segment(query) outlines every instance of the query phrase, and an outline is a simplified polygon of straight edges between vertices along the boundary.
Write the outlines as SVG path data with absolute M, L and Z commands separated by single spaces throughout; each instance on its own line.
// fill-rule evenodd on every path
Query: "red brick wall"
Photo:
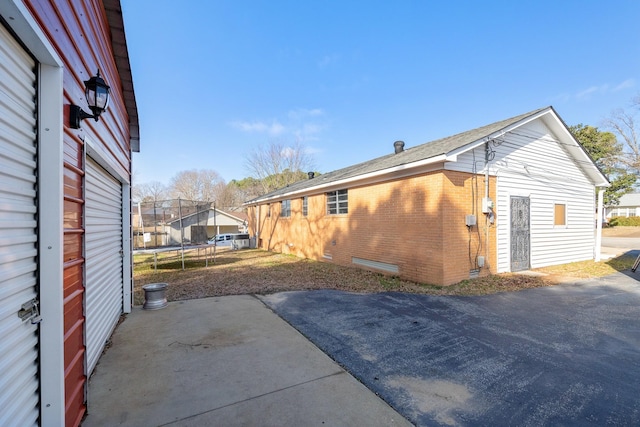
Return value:
M 439 284 L 452 284 L 469 277 L 470 270 L 475 268 L 476 255 L 486 256 L 485 216 L 480 212 L 481 200 L 484 193 L 484 175 L 474 179 L 471 174 L 449 171 L 439 171 L 422 175 L 371 185 L 348 188 L 349 213 L 345 215 L 326 215 L 326 197 L 324 193 L 308 197 L 308 217 L 302 217 L 302 198 L 293 198 L 291 204 L 291 218 L 280 217 L 280 202 L 271 203 L 271 217 L 266 217 L 267 205 L 260 207 L 260 234 L 261 248 L 308 258 L 327 261 L 346 266 L 353 266 L 352 257 L 397 265 L 400 277 L 422 283 Z M 495 244 L 489 244 L 489 257 L 480 274 L 488 274 L 495 264 Z M 465 214 L 477 214 L 479 227 L 466 228 Z M 256 232 L 257 208 L 250 209 L 250 233 Z M 495 242 L 495 227 L 490 229 L 489 242 Z M 491 194 L 495 201 L 495 187 L 493 179 L 490 186 Z

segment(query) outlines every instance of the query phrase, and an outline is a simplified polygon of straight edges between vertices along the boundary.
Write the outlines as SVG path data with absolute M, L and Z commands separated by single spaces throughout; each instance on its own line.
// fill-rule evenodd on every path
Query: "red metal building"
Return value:
M 0 372 L 0 425 L 79 426 L 86 409 L 87 381 L 121 315 L 129 311 L 131 304 L 131 242 L 130 209 L 131 153 L 139 150 L 138 119 L 121 9 L 119 0 L 8 0 L 0 2 Z M 76 129 L 70 116 L 74 105 L 91 112 L 85 94 L 87 83 L 98 72 L 110 88 L 109 106 L 97 120 L 83 119 Z

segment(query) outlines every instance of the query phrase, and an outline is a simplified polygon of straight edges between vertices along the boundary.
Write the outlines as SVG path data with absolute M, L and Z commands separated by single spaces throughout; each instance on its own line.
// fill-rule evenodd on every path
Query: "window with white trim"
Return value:
M 281 211 L 280 216 L 283 217 L 290 217 L 291 215 L 291 200 L 290 199 L 281 201 Z
M 306 217 L 308 214 L 308 197 L 306 196 L 305 195 L 302 199 L 302 215 Z
M 554 226 L 566 226 L 567 224 L 567 219 L 566 212 L 567 214 L 566 204 L 564 203 L 555 203 L 554 206 Z
M 344 189 L 326 193 L 327 201 L 327 214 L 331 215 L 348 214 L 348 190 Z

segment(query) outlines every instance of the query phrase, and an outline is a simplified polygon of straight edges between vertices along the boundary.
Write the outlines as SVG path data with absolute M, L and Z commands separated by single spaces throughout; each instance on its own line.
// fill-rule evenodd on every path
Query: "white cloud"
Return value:
M 296 151 L 291 147 L 286 147 L 281 151 L 281 155 L 285 158 L 291 157 L 296 154 Z
M 274 119 L 270 122 L 261 120 L 245 121 L 240 120 L 229 123 L 230 126 L 243 132 L 252 133 L 259 133 L 286 138 L 290 137 L 298 141 L 308 141 L 317 140 L 320 133 L 326 129 L 326 125 L 322 123 L 322 118 L 326 113 L 320 108 L 307 109 L 303 108 L 298 108 L 287 112 L 286 117 L 280 119 Z
M 599 92 L 603 93 L 607 91 L 608 87 L 607 83 L 606 85 L 596 86 L 592 86 L 588 88 L 577 93 L 576 96 L 577 99 L 586 99 L 590 98 L 593 93 Z
M 324 111 L 318 108 L 312 109 L 306 109 L 300 108 L 295 110 L 290 110 L 288 113 L 288 117 L 293 120 L 300 120 L 307 117 L 316 117 L 324 115 Z
M 305 133 L 312 134 L 319 133 L 324 127 L 320 125 L 313 123 L 305 123 L 302 128 L 302 131 Z
M 612 91 L 615 92 L 626 89 L 635 87 L 635 79 L 634 81 L 633 77 L 622 82 L 613 88 Z
M 611 85 L 607 83 L 600 85 L 596 85 L 588 87 L 588 88 L 578 92 L 575 94 L 575 98 L 579 100 L 583 100 L 590 99 L 592 95 L 599 93 L 600 94 L 605 94 L 612 93 L 631 88 L 635 87 L 635 81 L 633 78 L 629 78 L 620 83 L 616 85 Z
M 551 98 L 552 103 L 559 102 L 567 102 L 571 99 L 571 95 L 570 94 L 565 92 L 557 95 L 555 97 Z
M 322 153 L 326 150 L 323 148 L 319 148 L 315 147 L 307 146 L 305 150 L 306 153 L 309 154 L 315 154 Z
M 241 121 L 237 121 L 230 123 L 233 127 L 242 131 L 247 132 L 267 133 L 271 135 L 279 135 L 285 132 L 285 127 L 277 121 L 273 120 L 270 124 L 262 121 L 255 121 L 251 122 Z

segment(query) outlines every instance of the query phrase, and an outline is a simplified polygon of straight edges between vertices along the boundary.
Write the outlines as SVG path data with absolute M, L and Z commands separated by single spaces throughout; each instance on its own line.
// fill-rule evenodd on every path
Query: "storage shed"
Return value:
M 131 309 L 131 245 L 130 206 L 131 152 L 139 150 L 138 118 L 120 4 L 119 0 L 46 1 L 30 0 L 5 0 L 0 2 L 0 344 L 0 426 L 78 426 L 86 410 L 87 381 L 121 315 Z M 81 109 L 89 117 L 98 113 L 89 107 L 85 89 L 104 102 L 104 90 L 91 85 L 98 76 L 111 88 L 108 107 L 95 121 L 92 117 L 76 121 L 71 117 Z
M 338 264 L 369 269 L 423 283 L 446 285 L 471 277 L 599 258 L 601 228 L 595 229 L 594 212 L 602 218 L 602 194 L 609 183 L 552 107 L 546 107 L 462 133 L 409 148 L 401 141 L 396 141 L 389 155 L 315 177 L 309 173 L 310 178 L 248 201 L 250 232 L 257 237 L 258 247 Z

